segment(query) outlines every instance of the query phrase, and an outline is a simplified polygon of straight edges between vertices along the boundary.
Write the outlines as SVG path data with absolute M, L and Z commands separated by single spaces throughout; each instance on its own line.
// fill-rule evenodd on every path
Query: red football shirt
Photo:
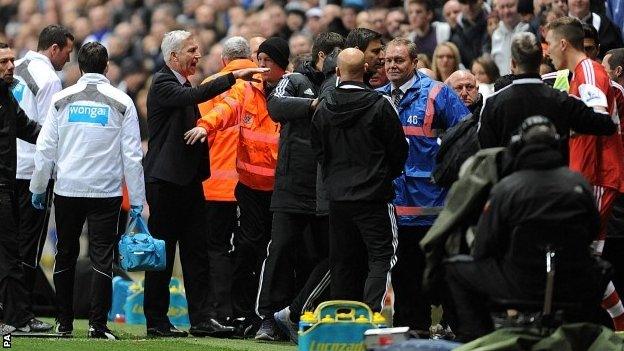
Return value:
M 616 133 L 610 136 L 576 135 L 570 139 L 570 168 L 581 173 L 591 184 L 610 188 L 624 192 L 624 148 L 620 134 Z M 612 87 L 610 78 L 605 70 L 599 63 L 587 58 L 582 61 L 576 66 L 570 86 L 570 94 L 580 98 L 579 88 L 586 84 L 596 86 L 606 95 L 608 104 L 607 112 L 614 117 L 614 122 L 619 123 L 616 110 L 615 93 Z

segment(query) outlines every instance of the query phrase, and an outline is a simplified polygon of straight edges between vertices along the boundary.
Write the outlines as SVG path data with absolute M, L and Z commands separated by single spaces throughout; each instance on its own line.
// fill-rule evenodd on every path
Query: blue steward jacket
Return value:
M 463 103 L 452 89 L 440 82 L 433 80 L 417 71 L 417 78 L 414 83 L 404 94 L 397 107 L 399 117 L 409 144 L 409 151 L 403 174 L 394 180 L 395 196 L 394 203 L 399 220 L 398 225 L 407 226 L 431 226 L 444 205 L 447 190 L 433 183 L 431 177 L 439 147 L 438 135 L 447 129 L 455 125 L 470 113 Z M 391 92 L 391 83 L 378 89 L 389 96 Z

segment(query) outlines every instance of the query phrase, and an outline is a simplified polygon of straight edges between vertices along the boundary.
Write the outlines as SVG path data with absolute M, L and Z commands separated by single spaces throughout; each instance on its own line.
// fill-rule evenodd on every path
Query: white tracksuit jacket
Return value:
M 48 57 L 33 51 L 28 51 L 23 58 L 15 62 L 15 71 L 14 76 L 17 80 L 13 89 L 13 93 L 20 106 L 29 118 L 42 126 L 51 104 L 53 94 L 62 90 L 62 84 Z M 35 146 L 17 138 L 17 156 L 16 179 L 30 179 L 34 170 L 34 162 Z
M 44 192 L 54 165 L 56 164 L 57 175 L 53 193 L 63 196 L 99 198 L 122 196 L 122 181 L 124 177 L 128 189 L 131 205 L 142 205 L 145 201 L 145 190 L 142 163 L 142 153 L 137 112 L 131 98 L 118 89 L 113 87 L 104 75 L 89 73 L 83 75 L 75 85 L 69 87 L 54 95 L 51 106 L 37 141 L 35 157 L 35 168 L 29 189 L 35 194 Z

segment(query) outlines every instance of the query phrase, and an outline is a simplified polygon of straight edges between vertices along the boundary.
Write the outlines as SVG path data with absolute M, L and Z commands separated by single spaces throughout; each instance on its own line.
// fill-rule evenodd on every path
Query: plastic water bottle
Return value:
M 299 332 L 304 332 L 311 328 L 317 321 L 315 316 L 313 312 L 309 311 L 307 311 L 300 317 L 299 328 Z
M 387 324 L 386 318 L 380 313 L 379 312 L 375 312 L 373 315 L 373 318 L 372 323 L 378 327 L 376 328 L 387 328 L 388 325 Z

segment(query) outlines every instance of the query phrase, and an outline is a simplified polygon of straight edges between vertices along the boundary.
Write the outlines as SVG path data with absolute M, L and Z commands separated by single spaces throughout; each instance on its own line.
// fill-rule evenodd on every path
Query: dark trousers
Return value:
M 233 237 L 238 225 L 237 206 L 236 202 L 206 201 L 206 223 L 208 234 L 207 238 L 211 294 L 210 304 L 211 308 L 210 315 L 221 319 L 232 316 L 231 295 L 232 291 L 231 287 L 232 281 L 232 263 Z
M 383 302 L 390 284 L 390 272 L 396 262 L 397 230 L 394 208 L 392 204 L 379 202 L 338 202 L 332 201 L 330 205 L 330 247 L 331 295 L 332 299 L 338 299 L 362 301 L 367 304 L 374 311 L 380 311 L 383 306 Z
M 450 263 L 445 266 L 447 283 L 456 309 L 457 325 L 456 332 L 459 340 L 466 342 L 490 333 L 494 327 L 487 304 L 489 297 L 509 298 L 513 295 L 511 289 L 498 264 L 494 259 L 488 259 L 475 262 L 462 262 Z
M 235 238 L 235 260 L 232 287 L 232 304 L 234 316 L 239 317 L 255 317 L 255 302 L 257 294 L 258 284 L 262 263 L 266 256 L 266 250 L 271 234 L 272 217 L 270 209 L 270 204 L 272 192 L 254 190 L 238 182 L 234 192 L 240 209 L 240 227 Z
M 290 319 L 294 322 L 298 322 L 301 315 L 305 311 L 314 311 L 318 301 L 324 301 L 329 300 L 330 296 L 329 288 L 330 280 L 329 259 L 326 257 L 318 263 L 310 274 L 304 286 L 290 304 Z
M 408 326 L 412 329 L 417 330 L 429 330 L 431 322 L 430 302 L 423 290 L 422 285 L 423 276 L 425 265 L 425 256 L 419 245 L 420 240 L 422 239 L 430 227 L 426 226 L 398 226 L 398 236 L 397 263 L 392 272 L 392 284 L 395 298 L 394 305 L 395 313 L 393 318 L 394 326 Z
M 168 182 L 159 181 L 146 184 L 147 201 L 150 208 L 149 229 L 153 237 L 164 240 L 166 244 L 167 265 L 164 271 L 149 271 L 145 273 L 144 311 L 147 328 L 158 327 L 169 327 L 171 324 L 167 316 L 170 298 L 169 287 L 175 257 L 176 245 L 179 244 L 180 259 L 183 272 L 184 283 L 188 306 L 189 317 L 191 325 L 195 325 L 205 321 L 209 317 L 208 312 L 209 266 L 206 235 L 205 203 L 201 182 L 194 182 L 185 186 L 181 186 Z
M 307 228 L 313 241 L 319 240 L 326 242 L 328 227 L 327 217 L 318 217 L 314 214 L 307 214 L 276 212 L 273 215 L 271 238 L 267 251 L 268 255 L 263 264 L 258 291 L 258 299 L 256 307 L 256 311 L 261 318 L 270 317 L 276 312 L 289 304 L 297 292 L 297 278 L 306 281 L 310 274 L 309 266 L 315 266 L 317 262 L 304 264 L 297 267 L 298 257 L 302 257 L 304 238 Z M 318 246 L 324 246 L 320 242 Z
M 612 217 L 607 226 L 607 236 L 603 252 L 601 257 L 613 265 L 613 272 L 612 281 L 617 291 L 622 292 L 624 291 L 624 255 L 622 254 L 624 249 L 624 194 L 619 194 L 613 204 L 611 213 Z
M 19 217 L 18 234 L 20 258 L 24 274 L 24 284 L 29 294 L 32 295 L 37 270 L 47 235 L 48 224 L 53 193 L 53 181 L 50 182 L 46 191 L 46 210 L 35 209 L 32 204 L 31 200 L 32 194 L 29 189 L 30 180 L 16 179 L 16 195 L 19 207 Z
M 76 262 L 80 252 L 80 246 L 79 239 L 86 219 L 88 225 L 89 245 L 89 256 L 94 272 L 92 276 L 89 321 L 91 325 L 106 325 L 108 313 L 111 307 L 112 295 L 112 284 L 114 249 L 118 241 L 117 228 L 122 197 L 100 198 L 66 197 L 55 194 L 55 217 L 57 229 L 57 251 L 55 259 L 54 281 L 59 312 L 58 319 L 61 324 L 71 324 L 74 318 L 73 303 L 73 297 Z
M 619 236 L 615 237 L 606 237 L 605 246 L 601 258 L 609 262 L 613 267 L 613 272 L 612 281 L 615 287 L 618 292 L 624 292 L 624 236 Z
M 19 218 L 18 215 L 18 205 L 16 197 L 12 190 L 0 189 L 0 294 L 3 310 L 3 319 L 4 323 L 17 327 L 21 327 L 35 316 L 29 310 L 30 303 L 29 295 L 24 285 L 24 280 L 23 271 L 19 262 L 18 227 Z

